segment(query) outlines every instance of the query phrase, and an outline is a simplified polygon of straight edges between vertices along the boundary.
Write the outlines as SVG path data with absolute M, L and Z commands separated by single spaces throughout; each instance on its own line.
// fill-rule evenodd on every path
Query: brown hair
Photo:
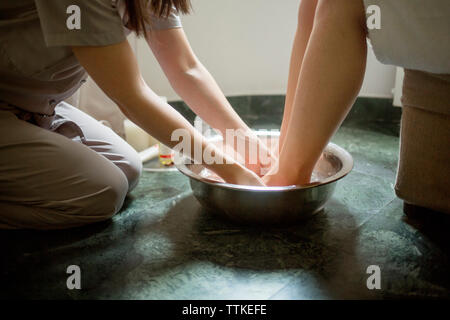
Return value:
M 147 35 L 147 31 L 144 25 L 150 21 L 149 15 L 152 13 L 159 17 L 168 17 L 172 9 L 175 8 L 180 13 L 186 14 L 190 12 L 191 8 L 190 0 L 125 0 L 126 8 L 126 12 L 128 16 L 128 22 L 127 27 L 135 32 L 137 36 Z

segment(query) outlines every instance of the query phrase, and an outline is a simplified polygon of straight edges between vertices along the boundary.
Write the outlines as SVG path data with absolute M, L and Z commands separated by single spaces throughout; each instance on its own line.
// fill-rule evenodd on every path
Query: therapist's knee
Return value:
M 139 181 L 142 171 L 142 162 L 140 157 L 137 152 L 128 153 L 124 161 L 120 166 L 127 179 L 128 183 L 128 192 L 134 189 L 137 185 Z
M 77 226 L 81 226 L 108 220 L 118 213 L 122 207 L 125 198 L 128 191 L 128 182 L 125 176 L 118 168 L 116 171 L 111 171 L 102 179 L 98 179 L 87 181 L 85 185 L 87 192 L 81 192 L 72 199 L 67 199 L 68 205 L 61 208 L 54 208 L 48 212 L 40 212 L 43 216 L 47 215 L 49 219 L 44 219 L 42 225 L 33 225 L 32 228 L 46 229 L 63 228 L 69 228 Z
M 64 229 L 86 225 L 107 220 L 119 212 L 122 206 L 128 190 L 128 181 L 122 171 L 115 167 L 111 166 L 108 171 L 103 168 L 101 175 L 86 176 L 71 194 L 57 199 L 43 199 L 49 195 L 43 194 L 42 201 L 43 205 L 36 206 L 20 203 L 4 202 L 0 203 L 0 229 L 38 229 L 43 230 Z
M 138 183 L 142 170 L 142 162 L 137 152 L 127 152 L 125 156 L 119 161 L 111 162 L 107 164 L 103 163 L 97 166 L 102 173 L 93 177 L 89 184 L 94 191 L 93 196 L 85 203 L 80 204 L 84 207 L 82 215 L 87 215 L 94 219 L 101 220 L 105 220 L 110 218 L 119 212 L 122 207 L 125 197 Z
M 112 217 L 119 212 L 122 207 L 123 203 L 128 192 L 128 180 L 121 170 L 112 170 L 101 180 L 92 181 L 95 186 L 95 190 L 89 198 L 85 201 L 81 200 L 79 204 L 82 208 L 81 216 L 87 216 L 95 220 L 100 221 L 108 219 Z
M 107 185 L 105 189 L 105 196 L 106 200 L 104 205 L 106 206 L 105 211 L 105 216 L 111 217 L 119 212 L 123 205 L 123 203 L 128 192 L 128 181 L 122 177 L 115 177 L 117 178 L 114 182 Z M 111 204 L 109 206 L 106 202 L 110 201 Z

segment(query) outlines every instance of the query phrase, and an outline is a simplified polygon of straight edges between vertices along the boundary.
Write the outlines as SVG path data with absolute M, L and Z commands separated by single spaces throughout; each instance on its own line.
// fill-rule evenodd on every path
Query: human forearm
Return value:
M 185 145 L 191 146 L 183 150 L 183 155 L 196 160 L 202 162 L 205 151 L 209 150 L 213 152 L 216 163 L 231 163 L 231 165 L 207 164 L 210 168 L 228 182 L 250 184 L 261 184 L 253 174 L 234 162 L 205 140 L 203 136 L 190 125 L 188 121 L 155 94 L 146 84 L 142 78 L 134 55 L 128 43 L 124 42 L 110 46 L 90 47 L 74 47 L 73 52 L 79 61 L 98 85 L 121 109 L 128 117 L 139 125 L 150 134 L 154 136 L 162 142 L 172 148 L 179 143 L 172 140 L 172 134 L 181 129 Z M 195 154 L 196 149 L 202 150 L 199 155 Z
M 198 61 L 194 66 L 186 70 L 182 70 L 171 75 L 169 79 L 174 89 L 196 114 L 198 115 L 212 127 L 220 131 L 225 138 L 225 129 L 240 129 L 246 131 L 250 130 L 245 123 L 234 110 L 213 78 L 206 68 Z
M 124 99 L 120 100 L 119 107 L 131 120 L 150 133 L 157 139 L 171 148 L 179 149 L 183 155 L 203 165 L 216 173 L 229 183 L 242 184 L 260 184 L 256 177 L 252 177 L 247 170 L 229 156 L 207 141 L 198 131 L 194 129 L 190 123 L 175 110 L 161 99 L 148 87 L 142 89 L 138 94 L 129 96 Z
M 223 137 L 225 143 L 235 149 L 245 162 L 247 167 L 258 173 L 261 167 L 269 166 L 269 163 L 263 163 L 261 154 L 269 158 L 270 154 L 266 147 L 251 130 L 233 109 L 212 77 L 206 69 L 200 63 L 194 67 L 171 77 L 173 86 L 176 91 L 191 108 L 198 115 L 213 128 L 219 130 Z M 262 152 L 257 153 L 255 158 L 250 158 L 250 144 Z M 226 133 L 229 129 L 233 130 L 231 135 Z
M 148 35 L 147 42 L 172 86 L 177 93 L 189 106 L 192 110 L 207 122 L 214 128 L 220 130 L 223 134 L 227 128 L 231 128 L 236 129 L 241 128 L 247 130 L 248 128 L 233 109 L 227 100 L 216 82 L 208 71 L 198 59 L 194 53 L 182 28 L 177 29 L 159 30 Z
M 251 144 L 262 150 L 261 154 L 268 154 L 267 147 L 256 137 L 245 123 L 234 110 L 211 75 L 195 56 L 182 29 L 174 29 L 152 33 L 148 38 L 148 43 L 156 57 L 173 88 L 190 107 L 196 113 L 212 127 L 221 133 L 226 144 L 236 150 L 244 160 L 247 167 L 260 174 L 260 169 L 268 164 L 263 162 L 259 156 L 254 161 L 250 161 L 248 148 L 239 148 L 237 141 L 241 144 L 245 141 L 247 146 Z M 226 134 L 230 128 L 239 138 Z

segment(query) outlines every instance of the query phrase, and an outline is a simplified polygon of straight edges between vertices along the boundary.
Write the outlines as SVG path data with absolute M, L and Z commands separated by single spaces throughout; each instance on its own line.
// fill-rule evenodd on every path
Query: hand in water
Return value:
M 256 186 L 265 186 L 265 184 L 263 180 L 257 174 L 252 171 L 245 168 L 243 168 L 244 171 L 234 179 L 234 182 L 229 182 L 232 183 L 241 185 Z
M 310 185 L 311 175 L 312 171 L 306 170 L 300 170 L 301 175 L 294 174 L 290 168 L 283 167 L 279 168 L 279 162 L 277 161 L 275 165 L 272 166 L 270 170 L 263 178 L 263 180 L 266 186 L 278 186 L 301 185 Z
M 209 170 L 213 171 L 217 175 L 225 181 L 225 182 L 233 184 L 253 186 L 264 186 L 263 180 L 256 174 L 239 163 L 237 162 L 233 162 L 230 164 L 218 164 L 207 166 Z M 214 182 L 222 182 L 219 180 L 214 178 L 214 175 L 207 175 L 205 178 L 212 181 L 217 180 Z
M 276 163 L 272 166 L 267 174 L 262 178 L 266 186 L 284 186 L 289 185 L 288 181 L 284 178 L 283 174 L 279 172 L 278 164 L 279 165 L 278 161 L 277 160 Z
M 285 178 L 280 175 L 276 174 L 266 174 L 262 179 L 266 186 L 270 187 L 271 186 L 286 186 L 291 185 Z
M 245 166 L 249 169 L 256 173 L 258 176 L 262 177 L 269 172 L 272 166 L 277 163 L 277 158 L 272 150 L 274 147 L 270 145 L 267 145 L 257 137 L 254 137 L 253 143 L 257 144 L 258 155 L 256 164 L 250 164 L 247 158 L 246 161 Z
M 224 183 L 226 182 L 234 184 L 247 185 L 251 185 L 258 186 L 263 184 L 262 179 L 252 172 L 242 167 L 243 173 L 238 175 L 237 178 L 228 177 L 225 181 L 222 177 L 210 170 L 205 168 L 199 174 L 202 178 L 210 182 L 217 183 Z
M 248 133 L 237 132 L 237 134 L 234 141 L 227 141 L 228 146 L 225 150 L 228 155 L 232 157 L 241 164 L 256 174 L 260 177 L 264 176 L 270 169 L 273 164 L 276 163 L 277 159 L 273 152 L 274 146 L 265 144 L 260 138 L 252 132 Z

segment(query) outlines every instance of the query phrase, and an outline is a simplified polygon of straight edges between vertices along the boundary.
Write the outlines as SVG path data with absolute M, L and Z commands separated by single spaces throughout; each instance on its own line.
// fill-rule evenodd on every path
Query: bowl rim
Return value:
M 184 157 L 178 157 L 179 161 L 175 161 L 176 168 L 183 174 L 189 178 L 212 186 L 227 189 L 259 192 L 276 191 L 293 191 L 303 189 L 307 189 L 330 184 L 339 180 L 346 176 L 353 168 L 354 163 L 353 158 L 350 153 L 341 147 L 331 142 L 325 147 L 324 152 L 328 152 L 337 156 L 341 160 L 342 166 L 335 174 L 325 179 L 319 183 L 312 183 L 305 185 L 274 186 L 272 187 L 254 186 L 240 185 L 223 182 L 216 182 L 200 176 L 188 168 L 189 163 L 187 164 L 183 162 Z M 264 131 L 254 131 L 259 136 L 279 136 L 280 132 Z M 214 138 L 212 140 L 218 140 Z

